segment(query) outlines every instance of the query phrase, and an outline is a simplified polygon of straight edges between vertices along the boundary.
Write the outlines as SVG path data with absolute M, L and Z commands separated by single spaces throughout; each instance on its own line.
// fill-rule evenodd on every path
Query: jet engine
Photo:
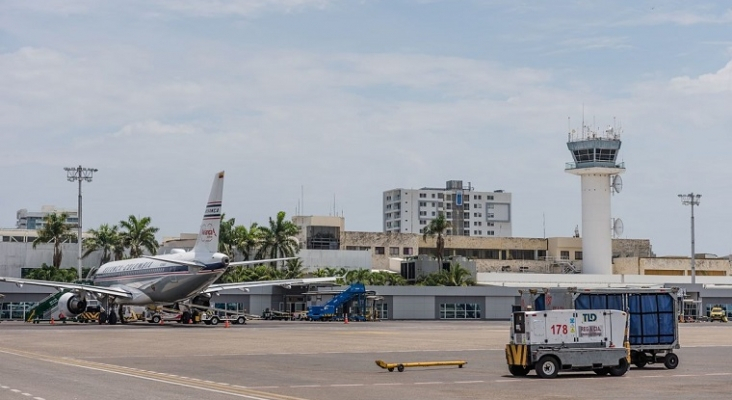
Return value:
M 70 317 L 80 314 L 86 310 L 87 304 L 86 299 L 84 299 L 77 294 L 73 293 L 65 293 L 59 298 L 58 305 L 59 309 L 65 316 Z

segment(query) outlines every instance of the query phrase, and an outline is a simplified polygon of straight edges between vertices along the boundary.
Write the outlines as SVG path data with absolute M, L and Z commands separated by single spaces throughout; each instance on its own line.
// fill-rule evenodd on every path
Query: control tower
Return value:
M 619 175 L 625 171 L 624 164 L 615 162 L 621 145 L 620 131 L 614 127 L 608 127 L 602 133 L 583 124 L 582 131 L 578 133 L 573 130 L 569 131 L 567 145 L 575 162 L 566 164 L 565 172 L 581 176 L 582 206 L 582 272 L 588 274 L 612 274 L 612 251 L 611 230 L 615 229 L 616 234 L 621 234 L 622 224 L 618 219 L 614 227 L 611 218 L 611 191 L 620 192 L 623 185 Z

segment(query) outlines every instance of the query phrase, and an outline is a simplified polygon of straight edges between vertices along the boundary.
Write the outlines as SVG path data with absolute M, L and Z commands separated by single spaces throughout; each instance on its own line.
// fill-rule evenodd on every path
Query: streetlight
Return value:
M 78 197 L 78 268 L 79 281 L 83 279 L 82 274 L 82 197 L 82 192 L 81 185 L 82 181 L 92 182 L 93 173 L 99 171 L 94 168 L 84 168 L 80 165 L 77 167 L 67 167 L 63 169 L 67 172 L 67 180 L 71 182 L 77 181 L 79 182 Z
M 699 204 L 700 194 L 694 194 L 693 192 L 688 194 L 679 194 L 678 196 L 682 201 L 682 205 L 691 205 L 691 271 L 692 277 L 691 283 L 694 284 L 696 283 L 695 262 L 695 243 L 694 210 L 694 206 Z

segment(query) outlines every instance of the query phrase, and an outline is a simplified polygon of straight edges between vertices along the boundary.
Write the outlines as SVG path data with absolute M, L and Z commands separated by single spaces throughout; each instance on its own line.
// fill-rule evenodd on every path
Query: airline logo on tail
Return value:
M 212 225 L 213 224 L 205 224 L 201 226 L 201 230 L 199 236 L 199 240 L 203 242 L 209 242 L 213 240 L 217 235 L 215 230 Z

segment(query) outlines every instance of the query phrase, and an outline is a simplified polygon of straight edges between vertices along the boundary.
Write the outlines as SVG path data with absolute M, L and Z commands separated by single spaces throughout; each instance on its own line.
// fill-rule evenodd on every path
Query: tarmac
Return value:
M 679 367 L 670 371 L 661 364 L 651 364 L 642 369 L 633 368 L 623 377 L 599 376 L 591 372 L 563 373 L 553 380 L 539 379 L 533 372 L 527 377 L 517 378 L 508 374 L 503 347 L 508 339 L 508 322 L 480 321 L 414 321 L 344 322 L 254 321 L 243 325 L 219 326 L 140 323 L 110 326 L 90 324 L 32 324 L 4 321 L 0 325 L 0 399 L 69 400 L 93 399 L 116 400 L 146 399 L 175 400 L 185 399 L 326 400 L 412 399 L 416 400 L 473 399 L 665 399 L 719 399 L 732 397 L 732 324 L 710 323 L 681 324 L 680 331 Z M 402 372 L 390 372 L 377 366 L 375 360 L 397 363 L 439 361 L 467 361 L 465 367 L 449 366 L 407 368 Z

